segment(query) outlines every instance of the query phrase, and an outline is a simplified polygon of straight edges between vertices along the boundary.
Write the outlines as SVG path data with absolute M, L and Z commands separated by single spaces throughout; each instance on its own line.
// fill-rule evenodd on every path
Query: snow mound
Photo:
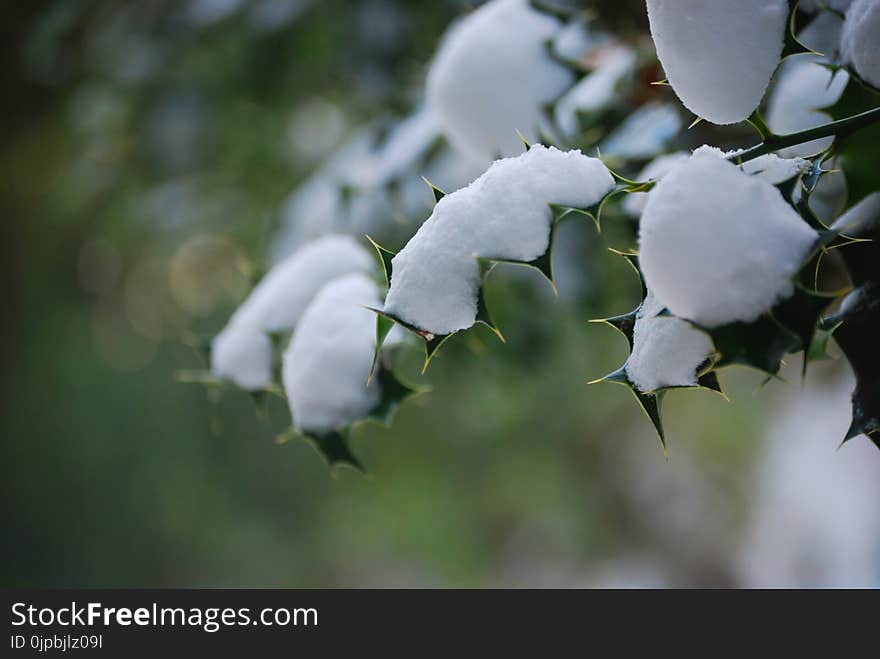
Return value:
M 638 313 L 634 329 L 634 346 L 626 365 L 627 375 L 639 391 L 646 393 L 665 387 L 696 386 L 698 381 L 697 370 L 714 351 L 714 346 L 708 334 L 695 328 L 685 320 L 671 316 L 658 316 L 665 308 L 650 291 Z
M 306 307 L 320 288 L 329 281 L 348 273 L 373 271 L 376 260 L 351 237 L 331 235 L 307 244 L 272 269 L 256 286 L 212 343 L 211 370 L 215 377 L 232 381 L 243 388 L 250 390 L 262 388 L 270 382 L 272 358 L 271 343 L 265 333 L 292 330 Z
M 880 3 L 875 0 L 855 0 L 847 11 L 842 38 L 842 55 L 844 60 L 852 64 L 859 76 L 875 87 L 880 88 Z
M 577 207 L 588 207 L 598 202 L 615 184 L 605 164 L 578 151 L 565 152 L 535 144 L 530 150 L 517 157 L 497 161 L 471 185 L 443 198 L 416 234 L 393 259 L 391 286 L 385 304 L 385 311 L 423 330 L 441 335 L 470 327 L 475 321 L 480 274 L 476 257 L 529 262 L 543 255 L 548 249 L 552 217 L 548 203 Z
M 739 0 L 732 2 L 697 0 L 647 0 L 649 23 L 658 56 L 673 89 L 686 107 L 700 117 L 717 124 L 732 124 L 746 119 L 759 104 L 780 58 L 789 11 L 788 0 Z
M 784 200 L 777 188 L 756 176 L 750 176 L 720 156 L 717 149 L 702 147 L 686 162 L 670 171 L 650 193 L 640 223 L 640 262 L 648 286 L 673 314 L 707 327 L 718 326 L 737 321 L 751 322 L 794 292 L 792 278 L 815 243 L 817 235 Z
M 535 128 L 541 121 L 541 107 L 557 98 L 572 84 L 574 77 L 570 70 L 549 56 L 547 43 L 557 35 L 561 27 L 557 20 L 532 8 L 527 0 L 492 0 L 455 24 L 444 37 L 431 65 L 426 81 L 426 95 L 429 106 L 437 113 L 444 133 L 457 149 L 477 159 L 490 159 L 499 155 L 511 156 L 523 150 L 516 130 L 536 142 Z
M 266 387 L 272 380 L 273 349 L 271 341 L 265 331 L 255 325 L 241 324 L 229 324 L 213 340 L 211 346 L 211 372 L 214 377 L 224 381 L 229 381 L 244 390 L 255 391 Z
M 351 274 L 334 280 L 323 287 L 302 315 L 283 358 L 283 382 L 295 427 L 301 431 L 320 435 L 348 425 L 366 415 L 379 401 L 380 389 L 376 379 L 367 385 L 375 344 L 375 315 L 363 307 L 380 305 L 379 288 L 364 274 Z

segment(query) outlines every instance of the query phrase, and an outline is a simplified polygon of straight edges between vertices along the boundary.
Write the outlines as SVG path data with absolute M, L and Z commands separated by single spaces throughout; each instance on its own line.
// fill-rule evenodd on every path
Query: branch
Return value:
M 832 136 L 845 137 L 862 128 L 880 121 L 880 107 L 853 116 L 799 132 L 783 135 L 772 135 L 766 139 L 762 143 L 738 153 L 730 155 L 728 159 L 740 164 L 783 148 L 800 145 L 817 139 Z

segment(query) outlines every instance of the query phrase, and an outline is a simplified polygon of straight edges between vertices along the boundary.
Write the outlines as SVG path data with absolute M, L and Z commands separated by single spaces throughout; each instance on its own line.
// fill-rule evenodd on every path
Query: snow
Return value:
M 745 173 L 765 181 L 773 185 L 777 185 L 789 180 L 800 174 L 805 173 L 811 166 L 810 162 L 802 158 L 782 158 L 776 154 L 770 153 L 748 161 L 738 166 Z M 733 151 L 724 155 L 730 155 Z
M 592 30 L 588 22 L 581 20 L 575 20 L 564 25 L 557 33 L 553 39 L 553 48 L 556 55 L 567 60 L 576 61 L 582 60 L 589 51 L 607 38 L 603 33 Z
M 628 116 L 600 145 L 600 150 L 603 156 L 625 159 L 647 159 L 656 156 L 681 130 L 683 123 L 678 109 L 670 104 L 652 102 L 644 105 Z
M 598 111 L 610 105 L 616 99 L 616 87 L 621 80 L 633 72 L 636 61 L 636 53 L 626 45 L 615 44 L 598 50 L 596 57 L 595 69 L 576 84 L 559 99 L 555 107 L 555 121 L 562 133 L 569 138 L 575 137 L 580 131 L 579 113 L 586 113 Z
M 828 377 L 825 370 L 830 365 L 812 366 L 805 387 L 787 387 L 791 391 L 778 405 L 758 459 L 759 470 L 752 504 L 753 518 L 745 534 L 743 546 L 737 551 L 739 580 L 745 587 L 880 587 L 880 515 L 875 504 L 880 498 L 880 452 L 862 436 L 837 449 L 850 423 L 854 379 L 850 373 Z
M 650 180 L 659 181 L 674 168 L 688 161 L 691 154 L 687 152 L 676 152 L 657 157 L 643 168 L 636 177 L 636 181 L 643 182 Z M 637 217 L 643 212 L 650 192 L 628 193 L 623 202 L 623 208 L 630 216 Z
M 247 391 L 255 391 L 266 387 L 272 380 L 273 351 L 271 342 L 265 331 L 255 325 L 245 324 L 229 324 L 213 339 L 211 347 L 211 373 L 215 378 L 230 382 Z
M 441 335 L 470 327 L 475 321 L 480 275 L 476 257 L 530 262 L 544 254 L 548 248 L 552 216 L 548 203 L 586 208 L 598 202 L 614 185 L 613 178 L 602 162 L 576 151 L 563 152 L 553 147 L 535 146 L 517 157 L 497 161 L 471 185 L 444 197 L 416 234 L 393 259 L 393 275 L 385 306 L 386 311 L 423 330 Z
M 835 160 L 831 160 L 823 165 L 832 171 L 822 176 L 809 198 L 809 206 L 824 225 L 830 225 L 845 207 L 848 194 L 848 188 L 845 177 L 842 171 L 836 170 L 837 164 Z
M 363 306 L 377 307 L 380 303 L 378 287 L 364 274 L 351 274 L 334 280 L 322 288 L 303 314 L 283 358 L 283 381 L 295 427 L 300 431 L 321 435 L 346 426 L 368 414 L 378 403 L 381 391 L 376 379 L 367 385 L 375 344 L 375 315 Z
M 381 233 L 397 218 L 421 215 L 425 207 L 421 202 L 414 207 L 397 208 L 388 188 L 392 182 L 424 185 L 419 176 L 429 166 L 424 162 L 441 137 L 436 117 L 429 109 L 422 107 L 410 116 L 393 125 L 380 141 L 376 127 L 367 127 L 359 130 L 312 175 L 291 194 L 282 209 L 282 228 L 272 248 L 271 259 L 274 263 L 285 257 L 302 244 L 326 234 L 343 232 L 358 236 Z
M 845 234 L 856 229 L 858 227 L 864 227 L 868 223 L 873 221 L 874 225 L 880 226 L 880 192 L 873 192 L 864 198 L 849 209 L 833 224 L 833 228 L 840 231 Z M 851 237 L 863 238 L 868 236 L 861 235 Z
M 512 156 L 522 151 L 517 129 L 531 141 L 536 141 L 535 127 L 539 122 L 542 106 L 555 100 L 572 84 L 574 77 L 570 70 L 550 57 L 546 45 L 562 28 L 557 20 L 532 8 L 527 0 L 492 0 L 456 23 L 444 37 L 434 58 L 427 77 L 426 94 L 429 106 L 437 113 L 443 131 L 454 147 L 476 159 L 490 159 L 499 155 Z
M 830 117 L 819 109 L 833 105 L 841 96 L 849 80 L 848 74 L 841 70 L 835 75 L 821 64 L 822 59 L 806 56 L 788 59 L 780 69 L 777 82 L 768 100 L 766 118 L 767 125 L 775 133 L 784 135 L 819 126 L 830 121 Z M 834 140 L 833 136 L 780 150 L 780 156 L 812 156 L 828 148 Z
M 837 11 L 846 11 L 849 6 L 853 3 L 853 0 L 800 0 L 799 8 L 807 12 L 814 12 L 826 8 L 826 7 Z
M 329 235 L 307 244 L 270 270 L 254 289 L 232 318 L 230 322 L 253 324 L 271 332 L 287 331 L 292 329 L 306 306 L 315 294 L 325 283 L 339 276 L 353 272 L 370 272 L 375 269 L 376 259 L 351 237 L 339 235 Z
M 372 272 L 376 267 L 375 257 L 348 236 L 330 235 L 308 244 L 274 267 L 256 286 L 212 343 L 211 369 L 215 377 L 230 380 L 245 389 L 260 389 L 271 381 L 272 353 L 267 333 L 288 331 L 293 329 L 304 310 L 319 289 L 330 280 L 351 272 Z
M 673 314 L 707 327 L 714 327 L 737 321 L 751 322 L 793 293 L 792 278 L 815 243 L 817 235 L 784 200 L 777 189 L 759 177 L 748 175 L 719 155 L 717 149 L 702 146 L 687 162 L 670 171 L 650 193 L 640 223 L 640 262 L 648 286 Z
M 827 62 L 832 63 L 836 61 L 841 47 L 841 39 L 844 22 L 842 17 L 834 13 L 824 11 L 814 18 L 797 36 L 799 41 L 808 48 L 821 54 Z M 802 55 L 789 60 L 796 62 L 805 58 L 812 59 L 812 57 Z
M 657 53 L 671 86 L 686 107 L 700 117 L 717 124 L 732 124 L 746 119 L 759 104 L 780 58 L 789 10 L 787 0 L 739 0 L 732 2 L 697 0 L 647 0 L 649 22 Z
M 626 365 L 627 375 L 639 391 L 646 393 L 665 387 L 697 386 L 697 370 L 714 351 L 714 345 L 707 333 L 695 328 L 685 320 L 671 316 L 658 316 L 665 308 L 650 291 L 638 313 L 634 329 L 634 346 Z
M 875 87 L 880 88 L 880 3 L 876 0 L 855 0 L 847 11 L 842 38 L 842 55 L 844 60 L 851 63 L 860 77 Z
M 759 178 L 773 185 L 782 183 L 807 170 L 811 164 L 802 158 L 783 159 L 774 154 L 767 154 L 737 166 L 745 173 Z M 683 152 L 677 152 L 661 156 L 648 163 L 635 179 L 641 182 L 649 180 L 659 181 L 674 168 L 687 162 L 690 158 L 690 154 Z M 628 194 L 623 202 L 623 209 L 630 215 L 636 217 L 642 214 L 651 191 Z M 719 157 L 725 157 L 739 151 L 724 152 L 717 148 L 704 146 L 702 152 L 706 154 L 710 153 Z

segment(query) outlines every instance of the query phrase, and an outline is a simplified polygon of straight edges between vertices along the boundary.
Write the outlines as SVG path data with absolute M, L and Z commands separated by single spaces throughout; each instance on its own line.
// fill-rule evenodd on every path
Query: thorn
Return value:
M 435 185 L 428 179 L 424 176 L 421 176 L 422 180 L 428 185 L 433 195 L 435 200 L 435 204 L 439 202 L 447 193 Z
M 516 133 L 518 136 L 526 151 L 530 150 L 532 145 L 530 143 L 525 137 L 520 130 L 516 129 Z

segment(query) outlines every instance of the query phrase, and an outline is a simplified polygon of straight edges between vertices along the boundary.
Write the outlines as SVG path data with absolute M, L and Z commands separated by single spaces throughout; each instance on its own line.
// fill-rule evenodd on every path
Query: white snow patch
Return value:
M 685 106 L 700 117 L 717 124 L 732 124 L 746 119 L 759 104 L 774 71 L 779 63 L 789 10 L 787 0 L 738 0 L 734 2 L 697 0 L 647 0 L 649 22 L 657 53 L 671 85 Z
M 833 228 L 840 231 L 845 234 L 867 223 L 873 222 L 880 227 L 880 192 L 872 192 L 848 210 L 834 223 Z
M 809 206 L 823 224 L 830 225 L 845 207 L 848 194 L 848 187 L 843 172 L 835 169 L 837 165 L 835 160 L 825 164 L 826 168 L 832 169 L 832 171 L 822 176 L 809 198 Z
M 814 18 L 797 36 L 799 41 L 810 49 L 822 55 L 822 59 L 829 63 L 835 62 L 839 56 L 841 45 L 841 40 L 844 22 L 842 17 L 832 12 L 823 12 Z M 795 62 L 805 58 L 810 59 L 810 57 L 802 55 L 786 60 Z
M 689 160 L 691 154 L 687 152 L 675 152 L 675 153 L 659 156 L 645 166 L 635 179 L 640 182 L 661 180 L 671 170 Z M 627 193 L 622 205 L 623 209 L 631 216 L 636 217 L 641 215 L 647 202 L 650 192 Z
M 377 307 L 380 303 L 378 287 L 364 274 L 350 274 L 332 281 L 321 290 L 304 312 L 283 358 L 283 381 L 295 427 L 303 432 L 323 434 L 348 425 L 366 415 L 380 401 L 380 388 L 375 378 L 367 385 L 375 344 L 375 315 L 363 306 Z
M 688 161 L 669 172 L 651 192 L 640 221 L 640 262 L 648 286 L 672 313 L 707 327 L 713 327 L 736 321 L 752 321 L 793 293 L 792 279 L 817 239 L 817 235 L 784 200 L 778 190 L 765 180 L 746 174 L 736 166 L 719 156 L 717 149 L 701 147 Z
M 789 387 L 790 392 L 775 409 L 774 419 L 757 462 L 759 469 L 752 503 L 753 518 L 745 536 L 745 542 L 737 553 L 740 583 L 746 587 L 880 587 L 880 515 L 875 504 L 880 498 L 880 453 L 865 437 L 856 438 L 837 450 L 850 422 L 854 379 L 851 374 L 825 381 L 819 378 L 820 370 L 811 368 L 805 387 Z
M 765 181 L 773 185 L 777 185 L 793 178 L 798 175 L 806 172 L 810 166 L 810 162 L 802 158 L 782 158 L 775 154 L 771 153 L 752 159 L 738 166 L 745 173 Z M 737 151 L 724 154 L 729 155 Z
M 255 325 L 245 324 L 228 324 L 213 340 L 211 346 L 211 373 L 215 378 L 230 382 L 247 391 L 255 391 L 266 387 L 272 380 L 273 347 L 266 331 Z
M 393 182 L 425 184 L 420 180 L 421 168 L 427 168 L 424 161 L 441 136 L 436 116 L 424 107 L 392 126 L 382 140 L 377 140 L 376 127 L 369 127 L 359 130 L 308 179 L 293 191 L 282 209 L 282 228 L 272 248 L 271 260 L 276 263 L 302 244 L 329 233 L 345 233 L 356 235 L 383 233 L 396 219 L 412 217 L 416 212 L 421 216 L 423 206 L 396 208 L 398 201 L 389 194 L 388 185 Z M 409 202 L 413 197 L 403 200 Z
M 212 342 L 211 371 L 218 378 L 231 380 L 243 388 L 251 390 L 261 388 L 271 381 L 272 346 L 266 333 L 288 331 L 293 329 L 304 310 L 319 289 L 330 280 L 351 272 L 369 272 L 375 269 L 375 259 L 351 237 L 334 235 L 322 238 L 306 245 L 277 265 L 261 280 Z
M 578 134 L 580 127 L 579 114 L 598 111 L 612 104 L 616 97 L 616 88 L 623 78 L 631 74 L 636 62 L 636 53 L 624 44 L 613 44 L 597 51 L 596 63 L 593 71 L 576 84 L 559 99 L 555 107 L 555 120 L 559 128 L 566 137 L 571 138 Z
M 641 107 L 633 113 L 602 142 L 599 149 L 604 156 L 626 159 L 647 159 L 656 156 L 676 135 L 681 130 L 683 123 L 677 108 L 669 104 L 651 102 Z
M 846 11 L 849 6 L 853 3 L 853 0 L 800 0 L 799 8 L 807 12 L 815 12 L 827 8 L 839 11 Z
M 634 346 L 626 365 L 627 375 L 639 391 L 646 393 L 665 387 L 694 386 L 698 383 L 697 370 L 714 351 L 714 345 L 707 333 L 694 328 L 689 322 L 673 316 L 658 316 L 665 308 L 650 291 L 639 311 L 634 328 Z
M 431 65 L 426 82 L 427 102 L 439 117 L 443 131 L 456 148 L 476 159 L 490 159 L 500 154 L 511 157 L 523 150 L 516 130 L 536 142 L 535 128 L 538 124 L 542 106 L 560 96 L 573 82 L 573 72 L 549 56 L 546 43 L 557 35 L 561 27 L 557 20 L 532 8 L 527 0 L 492 0 L 455 24 L 444 37 Z
M 565 152 L 535 144 L 530 150 L 517 157 L 497 161 L 471 185 L 443 198 L 416 234 L 393 259 L 393 275 L 385 306 L 386 311 L 419 328 L 440 335 L 467 328 L 474 324 L 480 279 L 477 257 L 513 260 L 529 262 L 544 254 L 548 248 L 552 216 L 548 203 L 586 208 L 598 202 L 614 185 L 613 178 L 601 161 L 585 156 L 579 151 Z
M 809 161 L 800 158 L 784 159 L 774 154 L 767 154 L 737 166 L 745 173 L 754 176 L 774 185 L 784 182 L 807 170 L 810 165 Z M 660 180 L 674 168 L 687 162 L 691 155 L 683 151 L 671 154 L 661 156 L 649 163 L 637 176 L 637 181 Z M 623 203 L 623 209 L 632 216 L 637 217 L 643 212 L 651 191 L 628 194 Z M 714 147 L 703 146 L 703 153 L 710 153 L 722 158 L 739 151 L 724 152 Z
M 880 3 L 875 0 L 855 0 L 847 11 L 842 38 L 842 55 L 845 61 L 851 63 L 860 77 L 875 87 L 880 88 Z
M 775 133 L 784 135 L 815 127 L 830 121 L 830 117 L 820 109 L 833 105 L 841 96 L 849 80 L 848 74 L 842 70 L 834 74 L 822 65 L 819 58 L 803 56 L 789 59 L 780 69 L 777 82 L 768 100 L 766 120 L 769 128 Z M 812 156 L 828 148 L 833 141 L 834 137 L 826 137 L 795 146 L 780 150 L 780 156 Z

